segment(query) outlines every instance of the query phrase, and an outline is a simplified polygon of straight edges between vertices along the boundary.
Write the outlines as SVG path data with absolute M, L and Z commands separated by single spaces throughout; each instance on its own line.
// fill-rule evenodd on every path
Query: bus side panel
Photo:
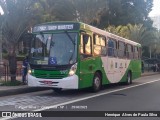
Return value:
M 132 80 L 139 78 L 141 75 L 141 61 L 139 60 L 131 60 L 131 61 L 126 72 L 125 73 L 120 82 L 126 82 L 127 78 L 128 71 L 131 71 L 132 76 L 131 74 L 132 77 Z
M 86 58 L 88 59 L 81 60 L 79 64 L 79 77 L 80 75 L 79 80 L 79 88 L 83 88 L 90 87 L 92 83 L 93 75 L 93 71 L 91 66 L 94 66 L 93 59 L 95 58 Z
M 132 79 L 135 79 L 140 77 L 141 75 L 141 60 L 133 60 L 131 61 L 132 71 Z
M 95 62 L 95 65 L 98 67 L 96 68 L 94 74 L 96 72 L 100 72 L 101 74 L 102 85 L 109 84 L 109 81 L 106 75 L 104 67 L 105 67 L 102 61 L 102 57 L 98 57 L 96 58 L 97 60 L 96 61 L 98 62 Z M 107 60 L 106 62 L 108 62 Z
M 79 83 L 79 88 L 83 88 L 90 87 L 92 86 L 94 74 L 96 71 L 101 72 L 102 76 L 102 85 L 109 84 L 113 82 L 110 82 L 109 78 L 107 77 L 106 72 L 102 63 L 103 63 L 101 59 L 101 57 L 94 57 L 96 58 L 92 58 L 86 59 L 80 62 L 80 72 L 79 70 L 80 74 Z M 128 71 L 131 71 L 132 73 L 132 80 L 133 80 L 140 77 L 141 75 L 141 61 L 139 60 L 131 60 L 128 65 L 126 70 L 122 72 L 124 73 L 124 74 L 119 81 L 120 82 L 126 82 L 127 78 Z M 113 75 L 115 80 L 116 79 L 118 79 L 114 77 L 117 77 Z M 107 63 L 105 64 L 109 64 L 108 61 L 106 61 Z
M 79 88 L 82 88 L 91 87 L 93 83 L 93 78 L 96 71 L 97 71 L 101 72 L 102 76 L 102 80 L 106 79 L 105 75 L 103 74 L 105 73 L 103 69 L 102 68 L 102 62 L 100 57 L 96 57 L 92 58 L 90 58 L 83 60 L 82 59 L 80 63 L 79 64 L 80 68 L 79 66 L 80 70 L 79 69 L 80 74 L 79 83 Z M 107 81 L 106 82 L 107 84 Z

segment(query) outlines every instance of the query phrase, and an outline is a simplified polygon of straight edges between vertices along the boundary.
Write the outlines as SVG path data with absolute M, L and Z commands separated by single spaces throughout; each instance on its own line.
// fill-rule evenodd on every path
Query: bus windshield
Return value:
M 62 33 L 55 33 L 51 34 L 43 33 L 36 34 L 33 40 L 32 39 L 31 48 L 31 55 L 30 64 L 39 65 L 66 65 L 75 63 L 77 60 L 77 43 L 78 33 L 74 33 L 64 32 Z

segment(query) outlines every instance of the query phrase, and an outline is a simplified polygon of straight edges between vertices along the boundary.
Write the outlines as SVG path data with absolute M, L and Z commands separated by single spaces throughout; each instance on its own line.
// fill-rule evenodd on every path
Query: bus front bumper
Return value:
M 78 76 L 76 75 L 71 76 L 63 78 L 64 79 L 49 79 L 37 78 L 29 74 L 28 75 L 28 86 L 35 87 L 46 87 L 57 88 L 72 89 L 78 89 Z

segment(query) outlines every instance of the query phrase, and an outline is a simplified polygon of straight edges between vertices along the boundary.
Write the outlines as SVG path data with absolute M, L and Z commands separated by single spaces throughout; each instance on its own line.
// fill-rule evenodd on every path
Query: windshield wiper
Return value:
M 68 37 L 75 46 L 76 44 L 70 35 L 66 30 L 65 33 L 66 33 Z
M 73 57 L 75 51 L 75 47 L 76 43 L 75 42 L 67 31 L 64 32 L 67 34 L 67 35 L 69 39 L 70 39 L 74 46 L 74 50 L 70 58 L 69 59 L 69 63 Z
M 40 32 L 40 34 L 44 41 L 44 36 L 43 32 Z

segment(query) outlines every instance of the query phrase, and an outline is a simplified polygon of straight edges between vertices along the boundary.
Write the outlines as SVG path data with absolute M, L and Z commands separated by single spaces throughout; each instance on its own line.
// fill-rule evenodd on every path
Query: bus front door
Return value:
M 94 63 L 95 59 L 96 58 L 91 58 L 93 57 L 89 58 L 86 59 L 82 60 L 81 59 L 80 66 L 80 73 L 79 84 L 79 88 L 84 88 L 92 86 L 94 74 L 95 67 L 96 67 Z

